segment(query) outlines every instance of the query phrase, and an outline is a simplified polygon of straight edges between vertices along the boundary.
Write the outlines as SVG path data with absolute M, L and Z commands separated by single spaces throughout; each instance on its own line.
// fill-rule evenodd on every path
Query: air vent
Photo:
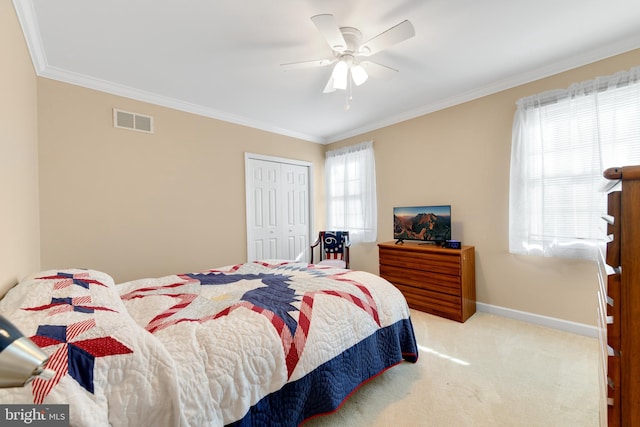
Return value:
M 114 127 L 139 131 L 149 133 L 153 133 L 153 117 L 116 109 L 114 107 L 113 112 Z

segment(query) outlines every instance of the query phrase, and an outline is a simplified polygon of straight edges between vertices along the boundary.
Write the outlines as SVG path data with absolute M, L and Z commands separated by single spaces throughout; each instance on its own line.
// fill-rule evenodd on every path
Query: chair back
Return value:
M 320 231 L 318 238 L 311 247 L 311 263 L 313 263 L 314 255 L 314 248 L 319 247 L 319 255 L 320 259 L 318 264 L 322 264 L 326 260 L 325 265 L 331 263 L 337 265 L 336 262 L 341 261 L 345 268 L 349 267 L 349 231 Z

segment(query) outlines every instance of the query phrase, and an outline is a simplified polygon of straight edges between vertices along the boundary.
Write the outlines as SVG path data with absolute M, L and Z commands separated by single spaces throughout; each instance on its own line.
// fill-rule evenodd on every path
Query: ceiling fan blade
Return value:
M 337 60 L 335 59 L 324 59 L 308 61 L 290 63 L 280 64 L 281 69 L 284 71 L 303 69 L 317 67 L 325 66 L 333 63 Z
M 383 80 L 387 80 L 394 76 L 398 71 L 396 69 L 370 61 L 363 61 L 359 63 L 366 71 L 370 76 L 374 78 Z
M 346 49 L 347 45 L 341 32 L 333 15 L 329 14 L 320 14 L 311 17 L 311 19 L 319 31 L 332 49 L 336 51 L 341 52 Z
M 408 39 L 415 35 L 415 30 L 410 21 L 406 20 L 392 27 L 376 36 L 363 43 L 360 49 L 360 54 L 366 56 L 374 54 L 384 49 Z

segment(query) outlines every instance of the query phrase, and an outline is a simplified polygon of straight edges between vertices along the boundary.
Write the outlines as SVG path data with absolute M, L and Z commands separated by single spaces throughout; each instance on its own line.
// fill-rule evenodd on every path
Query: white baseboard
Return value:
M 599 337 L 597 327 L 575 322 L 560 319 L 507 308 L 483 303 L 476 302 L 476 307 L 477 311 L 493 314 L 551 328 L 595 338 Z

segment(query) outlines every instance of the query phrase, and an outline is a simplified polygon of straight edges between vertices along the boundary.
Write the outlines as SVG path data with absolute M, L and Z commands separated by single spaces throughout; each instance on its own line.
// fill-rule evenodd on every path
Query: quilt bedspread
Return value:
M 97 272 L 70 271 L 50 272 L 30 279 L 31 286 L 48 286 L 47 292 L 10 292 L 0 303 L 0 310 L 46 351 L 51 338 L 41 326 L 54 323 L 79 332 L 72 336 L 67 332 L 64 363 L 69 366 L 38 400 L 47 403 L 70 403 L 71 417 L 76 425 L 138 425 L 197 426 L 248 425 L 296 425 L 316 414 L 333 411 L 360 384 L 403 360 L 416 362 L 418 353 L 406 302 L 398 290 L 380 277 L 365 272 L 332 268 L 287 261 L 269 260 L 228 266 L 200 272 L 137 280 L 117 285 Z M 14 393 L 0 391 L 0 402 L 35 403 L 40 379 L 30 385 Z M 76 342 L 82 342 L 77 347 L 95 357 L 94 365 L 77 369 L 68 362 Z M 82 287 L 60 284 L 70 280 L 65 275 L 90 277 L 98 282 Z M 97 350 L 85 343 L 95 336 L 110 339 Z M 80 377 L 87 383 L 86 369 L 91 370 L 91 387 L 78 386 Z M 71 309 L 59 303 L 69 297 Z M 77 324 L 82 322 L 92 325 L 87 331 Z
M 138 326 L 128 314 L 111 277 L 99 271 L 75 269 L 46 271 L 26 277 L 0 300 L 0 313 L 10 320 L 19 330 L 42 348 L 50 357 L 46 367 L 55 370 L 55 376 L 50 380 L 35 379 L 25 387 L 0 389 L 0 404 L 68 404 L 71 426 L 147 425 L 170 426 L 185 425 L 186 419 L 181 415 L 176 363 L 161 342 Z

